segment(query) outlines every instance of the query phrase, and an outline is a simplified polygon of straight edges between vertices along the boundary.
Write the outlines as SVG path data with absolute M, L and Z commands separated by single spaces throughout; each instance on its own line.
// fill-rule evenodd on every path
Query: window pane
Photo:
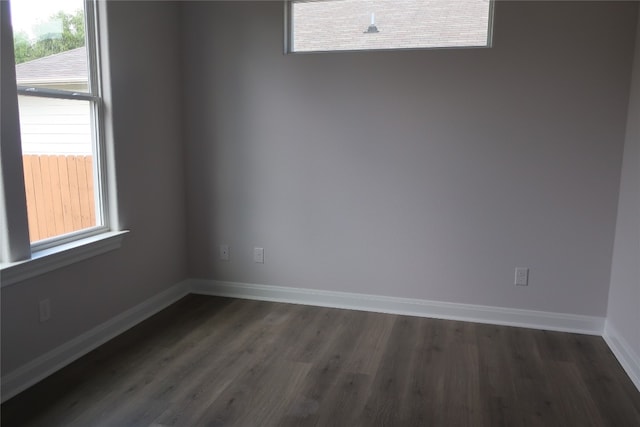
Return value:
M 314 51 L 422 48 L 487 46 L 489 37 L 490 0 L 323 0 L 321 1 L 294 1 L 291 8 L 291 35 L 292 51 L 299 52 Z
M 85 44 L 84 0 L 19 0 L 11 2 L 13 22 L 17 85 L 83 92 L 89 91 L 88 79 L 87 54 Z
M 19 105 L 28 217 L 31 243 L 72 232 L 89 228 L 100 224 L 94 188 L 94 177 L 95 161 L 91 119 L 91 103 L 87 101 L 58 99 L 27 96 L 19 96 Z

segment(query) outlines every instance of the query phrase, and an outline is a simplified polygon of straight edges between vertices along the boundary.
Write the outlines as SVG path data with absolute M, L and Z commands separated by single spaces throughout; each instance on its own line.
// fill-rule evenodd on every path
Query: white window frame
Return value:
M 85 27 L 85 44 L 87 48 L 89 93 L 59 90 L 29 86 L 17 86 L 18 95 L 78 101 L 86 101 L 90 102 L 93 151 L 93 178 L 94 184 L 96 221 L 99 225 L 37 241 L 30 245 L 33 252 L 42 250 L 109 231 L 109 213 L 107 209 L 108 203 L 108 193 L 104 190 L 106 186 L 106 174 L 104 156 L 103 110 L 101 76 L 99 64 L 98 35 L 96 10 L 94 2 L 85 0 L 84 5 Z
M 487 44 L 484 46 L 453 46 L 431 47 L 392 48 L 382 48 L 360 49 L 351 50 L 345 49 L 316 50 L 312 51 L 297 51 L 293 50 L 293 25 L 292 21 L 293 17 L 292 7 L 294 2 L 301 1 L 315 1 L 313 0 L 284 0 L 284 54 L 310 54 L 344 52 L 369 52 L 399 50 L 431 50 L 454 49 L 484 49 L 491 48 L 493 43 L 494 12 L 496 0 L 486 0 L 489 2 L 488 21 Z M 403 2 L 398 1 L 399 8 Z
M 15 105 L 11 105 L 17 114 L 17 95 L 61 99 L 76 101 L 88 101 L 91 109 L 91 116 L 94 166 L 93 170 L 96 211 L 96 226 L 30 243 L 26 215 L 26 199 L 21 159 L 21 145 L 18 118 L 8 115 L 10 119 L 8 126 L 17 129 L 17 135 L 10 134 L 8 139 L 3 131 L 2 152 L 21 164 L 10 171 L 2 171 L 2 163 L 0 168 L 0 231 L 3 235 L 0 244 L 0 285 L 4 287 L 47 272 L 120 247 L 123 237 L 128 232 L 117 229 L 117 209 L 115 203 L 115 185 L 112 135 L 105 122 L 109 122 L 104 106 L 105 99 L 103 74 L 109 74 L 102 48 L 106 52 L 106 37 L 100 26 L 104 24 L 103 13 L 107 3 L 94 0 L 84 0 L 85 14 L 85 43 L 87 47 L 89 78 L 89 92 L 77 92 L 25 86 L 17 86 L 14 79 L 13 84 L 16 88 Z M 15 58 L 11 55 L 5 55 L 3 61 L 11 62 L 10 66 L 15 68 Z M 16 196 L 20 191 L 25 197 L 8 199 L 7 193 Z M 6 16 L 2 16 L 2 26 L 10 25 Z M 2 2 L 2 15 L 8 11 L 6 2 Z M 3 37 L 11 33 L 10 29 L 2 28 Z M 4 78 L 16 78 L 14 74 Z M 7 82 L 3 81 L 3 88 Z

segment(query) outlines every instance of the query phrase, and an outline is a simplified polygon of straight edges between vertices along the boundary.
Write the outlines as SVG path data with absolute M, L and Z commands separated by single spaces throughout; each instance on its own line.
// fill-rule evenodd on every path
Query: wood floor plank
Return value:
M 310 364 L 299 362 L 293 362 L 279 357 L 275 357 L 251 368 L 247 374 L 240 377 L 218 398 L 214 402 L 194 425 L 199 426 L 247 426 L 259 424 L 264 425 L 277 425 L 276 420 L 280 419 L 296 396 L 310 368 Z
M 398 397 L 404 395 L 409 383 L 409 370 L 411 355 L 406 344 L 415 342 L 417 330 L 415 319 L 408 317 L 395 316 L 394 326 L 386 346 L 382 360 L 376 374 L 366 403 L 357 425 L 393 425 L 398 423 L 397 416 L 400 412 L 401 403 Z
M 269 343 L 257 347 L 250 360 L 244 364 L 244 369 L 225 390 L 208 405 L 204 412 L 194 425 L 208 425 L 212 426 L 231 425 L 246 425 L 245 420 L 249 413 L 258 409 L 264 413 L 274 393 L 282 399 L 288 396 L 283 390 L 291 379 L 307 372 L 310 366 L 308 363 L 289 360 L 281 355 L 280 351 L 288 341 L 289 331 L 298 327 L 297 319 L 292 319 L 291 323 L 279 326 L 278 329 L 283 328 L 280 333 L 269 334 L 272 339 Z M 264 422 L 263 417 L 259 418 Z
M 224 341 L 225 345 L 224 351 L 215 352 L 192 369 L 193 375 L 183 381 L 182 391 L 173 397 L 170 405 L 155 422 L 169 426 L 191 425 L 201 418 L 209 406 L 233 383 L 237 381 L 239 377 L 257 358 L 266 357 L 267 353 L 280 350 L 280 344 L 274 340 L 290 336 L 292 330 L 297 328 L 300 320 L 306 316 L 307 312 L 303 309 L 281 304 L 272 313 L 264 318 L 259 327 L 255 328 L 249 328 Z M 286 326 L 286 329 L 273 328 L 276 326 Z M 281 313 L 277 313 L 279 309 L 283 309 Z
M 330 344 L 330 340 L 341 319 L 344 314 L 341 310 L 325 308 L 316 308 L 311 311 L 317 314 L 306 323 L 301 323 L 298 332 L 299 345 L 290 346 L 284 357 L 290 360 L 300 362 L 311 362 L 317 358 L 326 348 Z
M 192 426 L 441 426 L 445 427 L 594 426 L 640 426 L 640 395 L 601 337 L 451 321 L 266 302 L 191 295 L 97 349 L 33 387 L 4 403 L 0 410 L 2 426 L 84 427 L 88 426 L 149 427 Z
M 549 384 L 543 375 L 542 361 L 534 344 L 533 331 L 519 328 L 509 328 L 506 332 L 506 344 L 509 349 L 506 366 L 509 370 L 509 374 L 514 382 L 515 393 L 512 405 L 517 411 L 518 417 L 515 422 L 519 425 L 547 427 L 559 425 L 553 407 L 553 396 Z
M 635 416 L 636 425 L 640 426 L 640 417 L 636 414 L 640 413 L 640 400 L 636 390 L 628 379 L 622 368 L 602 339 L 578 334 L 567 336 L 567 344 L 586 387 L 607 423 L 611 425 L 634 425 L 626 423 Z
M 567 362 L 556 362 L 555 361 L 546 365 L 543 373 L 551 385 L 553 400 L 551 401 L 554 412 L 554 418 L 558 419 L 557 425 L 567 425 L 573 423 L 577 425 L 588 427 L 594 427 L 606 425 L 605 421 L 601 416 L 600 410 L 595 403 L 584 382 L 581 374 L 575 363 Z
M 377 371 L 381 359 L 384 353 L 383 350 L 386 346 L 395 321 L 395 315 L 375 313 L 364 313 L 366 317 L 366 327 L 359 332 L 355 346 L 357 350 L 347 360 L 345 370 L 351 372 L 359 373 L 373 377 Z
M 522 425 L 514 412 L 516 391 L 514 377 L 509 369 L 508 359 L 509 355 L 509 349 L 506 345 L 506 328 L 493 325 L 477 325 L 479 364 L 480 394 L 484 397 L 484 406 L 482 420 L 482 425 L 494 427 Z
M 299 391 L 298 396 L 294 401 L 291 409 L 287 415 L 277 423 L 280 427 L 297 426 L 303 424 L 314 425 L 318 422 L 320 403 L 333 394 L 333 389 L 336 385 L 338 377 L 344 372 L 345 363 L 354 351 L 359 333 L 365 327 L 366 314 L 361 312 L 353 312 L 341 311 L 342 316 L 337 318 L 339 322 L 327 340 L 327 344 L 321 353 L 316 358 L 305 380 L 305 386 Z
M 311 401 L 310 403 L 318 415 L 315 425 L 320 426 L 342 425 L 349 426 L 356 425 L 359 414 L 364 408 L 372 380 L 371 376 L 365 374 L 350 372 L 345 372 L 338 377 L 330 394 L 321 401 Z
M 470 342 L 462 332 L 470 329 L 457 327 L 453 330 L 454 336 L 453 342 L 447 344 L 447 361 L 444 368 L 443 402 L 440 410 L 442 414 L 441 422 L 459 426 L 475 426 L 481 418 L 479 407 L 479 379 L 477 345 Z
M 202 363 L 208 364 L 211 350 L 218 342 L 241 338 L 238 341 L 246 342 L 243 338 L 249 339 L 259 332 L 253 326 L 259 323 L 272 312 L 269 308 L 256 302 L 245 304 L 231 304 L 226 318 L 219 322 L 205 322 L 179 340 L 165 352 L 160 352 L 157 356 L 157 363 L 148 366 L 132 378 L 136 380 L 125 383 L 119 388 L 114 390 L 114 394 L 120 395 L 116 399 L 110 398 L 107 402 L 115 402 L 116 409 L 112 408 L 106 413 L 102 414 L 99 425 L 110 426 L 134 426 L 148 424 L 162 414 L 168 403 L 190 382 L 188 376 L 197 374 Z M 86 420 L 78 420 L 78 426 L 86 425 Z M 138 400 L 146 400 L 147 404 L 139 405 Z M 170 365 L 172 369 L 164 369 Z
M 444 373 L 446 365 L 443 348 L 445 336 L 443 327 L 445 322 L 426 319 L 417 319 L 417 338 L 415 343 L 409 347 L 412 351 L 409 372 L 409 382 L 401 402 L 400 420 L 407 425 L 435 425 L 435 419 L 431 415 L 435 414 L 437 408 L 442 408 L 444 392 Z

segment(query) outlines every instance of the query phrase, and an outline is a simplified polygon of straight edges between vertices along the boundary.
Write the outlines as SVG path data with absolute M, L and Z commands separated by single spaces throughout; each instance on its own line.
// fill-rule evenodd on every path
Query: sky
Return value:
M 10 0 L 13 29 L 15 34 L 22 31 L 28 34 L 30 38 L 35 38 L 34 25 L 41 23 L 46 22 L 50 16 L 61 10 L 65 12 L 74 12 L 79 9 L 83 9 L 84 0 Z

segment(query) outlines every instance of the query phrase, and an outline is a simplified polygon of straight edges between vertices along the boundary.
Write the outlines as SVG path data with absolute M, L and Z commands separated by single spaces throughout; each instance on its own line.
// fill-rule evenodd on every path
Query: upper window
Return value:
M 288 20 L 288 52 L 342 51 L 400 49 L 478 47 L 490 47 L 491 40 L 492 0 L 297 0 L 287 2 Z
M 101 135 L 102 123 L 102 105 L 98 63 L 96 19 L 93 1 L 79 0 L 13 0 L 11 6 L 23 166 L 30 240 L 34 248 L 43 248 L 105 231 L 107 227 L 106 197 L 103 168 L 104 148 Z

